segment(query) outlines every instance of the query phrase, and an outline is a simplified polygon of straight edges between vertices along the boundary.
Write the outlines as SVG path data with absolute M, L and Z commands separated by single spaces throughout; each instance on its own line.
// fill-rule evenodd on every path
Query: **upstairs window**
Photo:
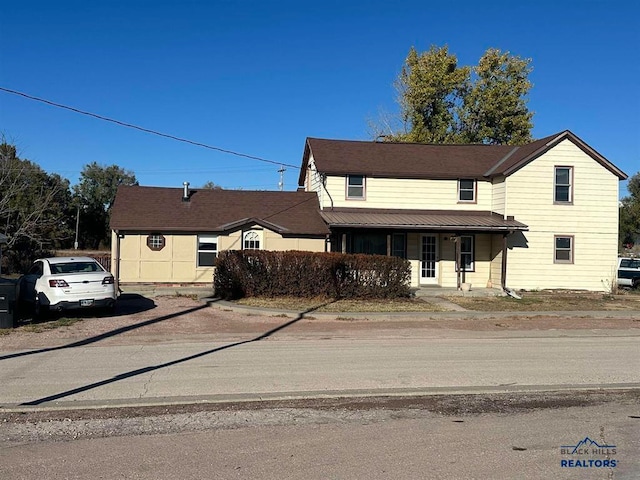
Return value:
M 555 167 L 554 190 L 554 203 L 572 203 L 573 201 L 572 183 L 573 175 L 573 167 L 564 167 L 558 166 Z
M 260 249 L 261 240 L 260 235 L 257 231 L 249 231 L 244 234 L 243 247 L 245 250 L 252 249 Z
M 365 197 L 365 177 L 362 175 L 348 175 L 346 179 L 347 184 L 346 187 L 347 199 L 358 199 L 363 200 Z
M 218 237 L 209 235 L 198 235 L 198 249 L 197 256 L 198 260 L 197 267 L 210 267 L 215 266 L 215 260 L 217 256 L 218 248 L 217 250 Z
M 469 202 L 471 203 L 476 201 L 476 181 L 473 179 L 460 179 L 458 182 L 458 202 Z

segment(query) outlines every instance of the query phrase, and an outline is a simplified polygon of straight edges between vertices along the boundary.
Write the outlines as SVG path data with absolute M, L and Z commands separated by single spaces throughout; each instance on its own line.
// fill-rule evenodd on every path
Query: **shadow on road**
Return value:
M 254 338 L 237 342 L 208 350 L 192 355 L 165 363 L 146 367 L 119 374 L 111 378 L 45 397 L 28 402 L 21 403 L 20 406 L 33 406 L 48 402 L 54 401 L 69 396 L 90 390 L 122 380 L 182 363 L 221 351 L 247 344 L 260 341 L 267 338 L 280 331 L 304 319 L 306 315 L 318 309 L 335 302 L 335 300 L 333 300 L 308 309 L 300 313 L 293 319 Z M 169 316 L 161 317 L 164 319 L 191 312 L 208 306 L 209 302 L 205 305 Z M 69 346 L 47 349 L 46 351 L 55 350 L 62 348 L 69 348 Z M 152 321 L 142 323 L 149 324 Z M 161 321 L 160 318 L 155 321 Z
M 78 347 L 87 345 L 137 329 L 150 325 L 168 320 L 200 310 L 206 308 L 218 299 L 207 300 L 204 304 L 189 309 L 148 320 L 116 329 L 91 337 L 68 344 L 54 347 L 50 347 L 5 355 L 0 356 L 0 360 L 3 360 L 25 356 Z M 122 315 L 124 312 L 133 313 L 150 309 L 139 310 L 140 305 L 147 306 L 149 302 L 155 307 L 153 301 L 138 295 L 137 301 L 133 306 L 119 305 L 117 309 L 122 309 Z

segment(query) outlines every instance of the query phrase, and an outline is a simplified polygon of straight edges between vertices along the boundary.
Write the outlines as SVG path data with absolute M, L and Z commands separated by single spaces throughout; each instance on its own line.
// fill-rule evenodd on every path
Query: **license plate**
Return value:
M 94 301 L 93 299 L 87 299 L 83 300 L 80 300 L 80 306 L 83 307 L 88 307 L 93 305 Z

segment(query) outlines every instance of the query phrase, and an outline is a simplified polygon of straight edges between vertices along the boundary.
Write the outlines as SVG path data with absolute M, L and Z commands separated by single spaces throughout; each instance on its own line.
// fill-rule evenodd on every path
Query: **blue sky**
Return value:
M 381 110 L 397 112 L 393 84 L 411 45 L 424 52 L 432 45 L 447 45 L 462 65 L 475 65 L 485 50 L 491 47 L 533 60 L 529 108 L 535 112 L 533 136 L 538 138 L 569 129 L 630 175 L 640 171 L 640 8 L 637 2 L 613 0 L 438 2 L 412 1 L 223 1 L 215 0 L 19 1 L 0 0 L 1 12 L 0 86 L 139 126 L 214 146 L 296 166 L 300 164 L 306 137 L 371 140 L 369 121 L 377 118 Z M 279 167 L 146 134 L 0 91 L 0 132 L 18 147 L 21 156 L 76 183 L 83 165 L 95 161 L 104 165 L 116 164 L 134 172 L 141 185 L 177 186 L 188 180 L 195 188 L 210 180 L 226 188 L 278 189 Z M 297 168 L 287 167 L 284 180 L 286 190 L 297 188 Z

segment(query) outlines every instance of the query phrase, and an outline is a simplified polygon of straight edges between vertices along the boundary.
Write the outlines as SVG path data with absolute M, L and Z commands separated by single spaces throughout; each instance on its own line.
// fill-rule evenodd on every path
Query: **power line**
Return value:
M 171 139 L 177 141 L 236 156 L 281 166 L 288 166 L 296 169 L 300 166 L 292 165 L 234 151 L 221 148 L 179 137 L 149 129 L 132 124 L 113 119 L 65 105 L 17 91 L 2 87 L 0 87 L 0 91 L 2 91 L 59 108 L 65 109 L 77 113 L 95 118 L 129 128 L 135 129 L 147 133 Z

